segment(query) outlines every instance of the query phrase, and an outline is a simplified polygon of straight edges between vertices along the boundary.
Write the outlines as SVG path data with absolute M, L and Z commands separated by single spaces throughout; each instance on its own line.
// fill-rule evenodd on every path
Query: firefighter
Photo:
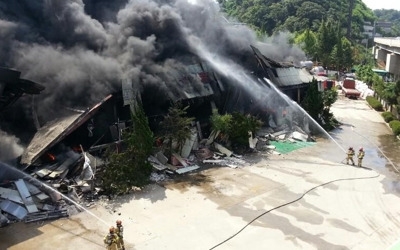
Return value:
M 109 229 L 109 233 L 105 236 L 103 241 L 106 246 L 106 249 L 109 250 L 118 250 L 118 248 L 117 244 L 119 240 L 117 234 L 115 233 L 115 229 L 114 227 L 110 227 Z
M 349 150 L 348 148 L 346 162 L 348 165 L 350 160 L 353 166 L 354 164 L 354 162 L 353 157 L 355 153 L 353 147 L 349 147 Z
M 118 237 L 118 241 L 117 243 L 118 249 L 125 250 L 123 238 L 123 229 L 122 222 L 121 220 L 117 220 L 116 223 L 116 229 L 115 231 Z
M 358 167 L 361 167 L 362 165 L 362 161 L 364 157 L 365 153 L 362 147 L 360 147 L 359 151 L 357 157 L 358 155 Z

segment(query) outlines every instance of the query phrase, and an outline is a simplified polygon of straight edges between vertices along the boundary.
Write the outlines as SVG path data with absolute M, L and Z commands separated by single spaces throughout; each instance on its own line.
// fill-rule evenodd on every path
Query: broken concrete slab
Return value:
M 285 135 L 291 131 L 285 129 L 280 131 L 279 131 L 272 134 L 273 137 L 278 137 L 282 135 Z
M 197 137 L 197 130 L 194 128 L 191 129 L 191 134 L 189 139 L 186 139 L 181 151 L 181 156 L 185 158 L 189 157 L 190 154 L 198 138 Z
M 158 158 L 155 157 L 151 155 L 151 156 L 148 157 L 148 160 L 153 167 L 154 168 L 158 171 L 162 171 L 168 168 L 167 167 L 167 166 L 161 163 L 158 159 Z
M 190 166 L 182 168 L 175 170 L 176 173 L 181 174 L 189 172 L 195 170 L 199 168 L 199 166 L 195 165 L 191 166 Z
M 280 140 L 284 140 L 286 138 L 286 134 L 282 134 L 276 137 L 276 138 Z
M 220 133 L 220 131 L 217 131 L 213 130 L 210 134 L 210 135 L 207 140 L 205 145 L 207 146 L 212 144 L 216 138 L 217 138 Z
M 233 152 L 219 144 L 215 142 L 214 143 L 214 147 L 220 152 L 224 154 L 228 157 L 232 156 Z
M 201 162 L 205 163 L 218 164 L 222 164 L 226 161 L 222 160 L 204 160 Z
M 159 152 L 157 152 L 155 156 L 161 164 L 165 165 L 166 163 L 167 165 L 168 159 L 160 150 Z
M 168 168 L 166 167 L 168 166 L 157 164 L 150 162 L 150 163 L 154 169 L 158 171 L 162 171 Z
M 308 135 L 307 134 L 303 134 L 299 132 L 296 131 L 292 133 L 292 138 L 299 141 L 304 141 L 305 143 L 308 139 Z
M 180 163 L 183 167 L 187 167 L 188 165 L 186 161 L 179 155 L 175 153 L 172 154 L 172 155 L 174 159 Z

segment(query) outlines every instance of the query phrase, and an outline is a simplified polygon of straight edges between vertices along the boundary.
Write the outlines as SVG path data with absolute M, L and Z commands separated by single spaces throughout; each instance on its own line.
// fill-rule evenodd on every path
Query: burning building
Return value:
M 152 1 L 134 0 L 61 0 L 15 0 L 10 2 L 0 1 L 0 32 L 2 39 L 0 46 L 1 67 L 14 68 L 20 71 L 0 68 L 0 129 L 8 133 L 0 133 L 7 145 L 0 144 L 0 162 L 19 156 L 18 165 L 25 170 L 29 168 L 35 176 L 64 180 L 81 175 L 82 168 L 88 165 L 88 159 L 100 165 L 102 160 L 95 158 L 96 153 L 112 145 L 118 148 L 122 139 L 122 131 L 131 124 L 131 105 L 141 101 L 152 128 L 156 128 L 172 103 L 181 102 L 189 107 L 188 115 L 195 118 L 200 136 L 208 136 L 207 125 L 214 108 L 222 114 L 236 111 L 257 115 L 270 114 L 286 105 L 269 86 L 268 79 L 294 100 L 301 101 L 306 85 L 313 77 L 299 68 L 277 62 L 287 60 L 285 51 L 290 47 L 290 56 L 298 55 L 297 61 L 304 59 L 304 55 L 290 46 L 284 47 L 285 42 L 275 41 L 267 47 L 257 41 L 254 32 L 244 25 L 232 25 L 223 18 L 215 1 L 211 0 L 188 1 L 184 0 Z M 280 53 L 276 53 L 275 44 L 279 46 Z M 37 96 L 30 99 L 27 94 Z
M 95 146 L 118 141 L 120 132 L 129 120 L 129 105 L 139 96 L 151 123 L 156 126 L 172 102 L 180 101 L 190 106 L 189 114 L 198 120 L 206 122 L 214 107 L 222 113 L 235 111 L 259 113 L 277 101 L 273 94 L 263 93 L 262 100 L 269 99 L 260 105 L 259 98 L 254 98 L 252 92 L 269 92 L 253 86 L 257 79 L 267 78 L 274 82 L 291 97 L 298 101 L 302 98 L 305 85 L 311 78 L 299 68 L 284 66 L 267 57 L 272 48 L 259 45 L 254 33 L 245 26 L 230 25 L 225 18 L 220 18 L 218 6 L 214 1 L 205 0 L 192 3 L 185 0 L 159 1 L 122 0 L 110 2 L 101 0 L 38 1 L 34 3 L 20 0 L 0 6 L 0 24 L 4 37 L 0 50 L 0 57 L 5 66 L 18 68 L 24 77 L 41 83 L 46 89 L 35 101 L 34 107 L 28 108 L 32 104 L 31 100 L 24 99 L 14 105 L 13 109 L 23 109 L 25 116 L 35 124 L 30 135 L 24 135 L 21 142 L 28 147 L 20 162 L 26 165 L 32 164 L 61 142 L 75 149 L 79 144 L 85 149 Z M 247 72 L 253 80 L 246 87 L 238 85 L 231 75 L 238 71 Z M 220 68 L 207 57 L 206 53 L 236 64 L 241 68 Z M 2 128 L 16 121 L 5 116 L 1 123 Z M 280 45 L 281 56 L 286 53 L 280 42 L 275 42 Z M 13 102 L 16 98 L 11 98 L 8 102 Z M 14 135 L 20 137 L 18 130 Z M 73 138 L 80 138 L 79 143 Z

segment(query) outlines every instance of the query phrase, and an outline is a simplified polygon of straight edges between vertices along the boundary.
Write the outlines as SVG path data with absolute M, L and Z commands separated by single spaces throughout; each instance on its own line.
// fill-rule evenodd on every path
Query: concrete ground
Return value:
M 378 113 L 374 111 L 362 100 L 349 100 L 341 97 L 332 109 L 338 119 L 345 124 L 331 134 L 338 144 L 329 139 L 321 139 L 315 146 L 301 149 L 285 155 L 254 154 L 245 158 L 252 164 L 242 168 L 215 167 L 187 175 L 162 185 L 154 184 L 135 194 L 121 197 L 110 202 L 99 202 L 87 212 L 83 212 L 69 218 L 42 223 L 25 224 L 19 223 L 0 229 L 0 249 L 20 250 L 25 249 L 103 249 L 102 239 L 116 219 L 122 219 L 125 230 L 126 249 L 150 250 L 157 249 L 185 250 L 190 249 L 342 249 L 386 249 L 400 238 L 400 203 L 397 165 L 400 161 L 398 154 L 399 142 L 393 139 L 391 132 Z M 356 148 L 363 146 L 366 151 L 364 169 L 342 164 L 345 154 L 340 147 L 346 149 L 350 145 Z

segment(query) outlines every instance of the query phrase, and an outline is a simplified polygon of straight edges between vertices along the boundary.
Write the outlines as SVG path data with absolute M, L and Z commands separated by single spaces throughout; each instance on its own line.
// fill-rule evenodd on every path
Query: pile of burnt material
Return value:
M 24 221 L 25 223 L 51 219 L 55 219 L 69 216 L 67 203 L 63 201 L 62 196 L 60 193 L 32 178 L 26 176 L 23 178 L 12 180 L 3 179 L 0 185 L 0 225 L 5 226 L 12 222 Z

